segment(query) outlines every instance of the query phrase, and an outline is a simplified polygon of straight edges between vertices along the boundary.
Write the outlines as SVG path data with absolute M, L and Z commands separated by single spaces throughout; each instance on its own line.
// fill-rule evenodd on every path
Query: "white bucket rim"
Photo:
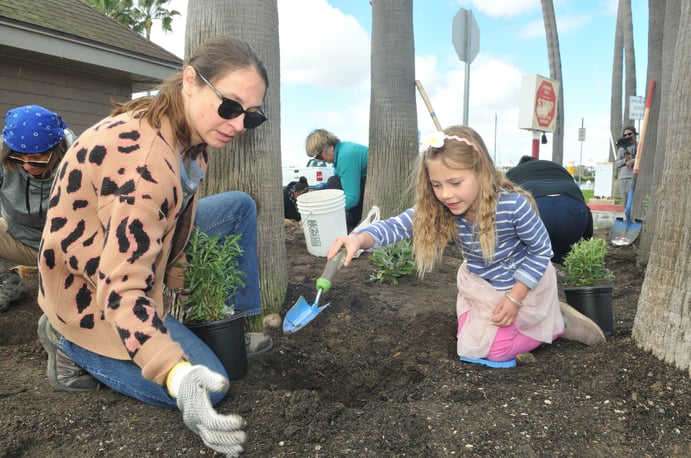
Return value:
M 344 199 L 345 195 L 343 190 L 337 189 L 325 189 L 323 190 L 317 190 L 304 193 L 297 197 L 296 202 L 298 205 L 303 204 L 319 203 L 321 202 L 335 200 L 340 199 Z

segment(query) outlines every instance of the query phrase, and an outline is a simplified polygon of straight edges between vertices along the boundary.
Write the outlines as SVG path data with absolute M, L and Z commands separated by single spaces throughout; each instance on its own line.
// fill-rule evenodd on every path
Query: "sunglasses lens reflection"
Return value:
M 244 123 L 245 128 L 250 129 L 255 128 L 264 123 L 267 119 L 265 116 L 258 112 L 246 112 Z
M 221 117 L 225 119 L 233 119 L 241 115 L 244 111 L 240 104 L 232 100 L 228 99 L 224 99 L 219 107 L 218 112 Z
M 241 105 L 235 101 L 230 99 L 224 99 L 218 109 L 218 115 L 227 120 L 234 119 L 245 112 L 244 127 L 248 129 L 256 128 L 267 120 L 267 119 L 262 113 L 253 111 L 245 111 Z

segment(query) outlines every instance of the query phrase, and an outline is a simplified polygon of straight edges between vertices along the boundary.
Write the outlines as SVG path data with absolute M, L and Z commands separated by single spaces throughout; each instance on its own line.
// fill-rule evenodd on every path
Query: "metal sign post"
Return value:
M 478 54 L 479 50 L 479 29 L 477 24 L 471 11 L 461 8 L 454 17 L 452 23 L 452 42 L 460 61 L 465 62 L 464 92 L 463 111 L 463 124 L 467 126 L 468 122 L 469 87 L 470 69 L 470 64 Z
M 586 130 L 584 127 L 584 118 L 582 118 L 582 124 L 580 129 L 579 127 L 578 135 L 578 139 L 580 143 L 580 148 L 579 171 L 579 177 L 578 182 L 580 188 L 583 168 L 582 163 L 582 157 L 583 143 L 585 140 L 586 134 Z

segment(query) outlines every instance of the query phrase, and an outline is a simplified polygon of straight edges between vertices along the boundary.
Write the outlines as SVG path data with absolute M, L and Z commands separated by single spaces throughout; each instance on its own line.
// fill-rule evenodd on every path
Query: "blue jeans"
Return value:
M 257 249 L 257 233 L 256 206 L 254 201 L 248 194 L 238 191 L 230 191 L 199 199 L 194 225 L 210 236 L 220 235 L 222 240 L 226 235 L 243 234 L 239 242 L 244 252 L 239 261 L 238 269 L 246 274 L 241 277 L 246 286 L 239 289 L 234 297 L 227 298 L 226 305 L 235 304 L 236 309 L 244 311 L 246 317 L 259 315 L 261 311 Z
M 240 244 L 244 251 L 240 259 L 238 269 L 246 273 L 243 279 L 245 286 L 227 300 L 228 304 L 234 303 L 237 309 L 245 311 L 246 316 L 253 316 L 261 313 L 257 251 L 257 238 L 256 205 L 250 196 L 244 192 L 230 191 L 199 199 L 194 225 L 210 236 L 220 235 L 222 240 L 226 235 L 242 233 Z M 105 385 L 116 391 L 151 405 L 167 408 L 177 408 L 176 401 L 168 395 L 167 388 L 144 378 L 141 373 L 141 368 L 130 360 L 116 360 L 89 351 L 61 337 L 60 346 L 76 363 Z M 228 378 L 228 374 L 216 356 L 196 335 L 169 314 L 164 321 L 173 340 L 179 343 L 193 365 L 202 365 Z M 214 406 L 225 396 L 226 392 L 211 393 L 211 401 Z
M 173 409 L 177 408 L 176 400 L 169 395 L 166 387 L 144 378 L 140 367 L 130 360 L 119 360 L 96 354 L 60 337 L 59 345 L 75 363 L 87 371 L 103 384 L 118 392 L 141 401 L 145 403 L 160 407 Z M 211 350 L 191 331 L 169 314 L 165 320 L 165 324 L 173 340 L 179 343 L 192 364 L 205 366 L 229 379 L 228 375 L 222 364 Z M 211 403 L 215 405 L 222 400 L 226 392 L 210 393 Z

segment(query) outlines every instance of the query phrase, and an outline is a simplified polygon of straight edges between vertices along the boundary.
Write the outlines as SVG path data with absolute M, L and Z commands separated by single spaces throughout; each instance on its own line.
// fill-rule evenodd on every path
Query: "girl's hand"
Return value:
M 349 265 L 350 261 L 360 248 L 361 246 L 360 242 L 356 234 L 352 234 L 347 237 L 341 236 L 337 237 L 332 244 L 327 254 L 327 259 L 331 259 L 339 252 L 342 247 L 346 247 L 346 253 L 344 261 L 344 266 Z
M 493 323 L 500 327 L 506 327 L 514 324 L 519 310 L 518 306 L 506 297 L 504 295 L 502 299 L 494 309 L 491 318 Z

